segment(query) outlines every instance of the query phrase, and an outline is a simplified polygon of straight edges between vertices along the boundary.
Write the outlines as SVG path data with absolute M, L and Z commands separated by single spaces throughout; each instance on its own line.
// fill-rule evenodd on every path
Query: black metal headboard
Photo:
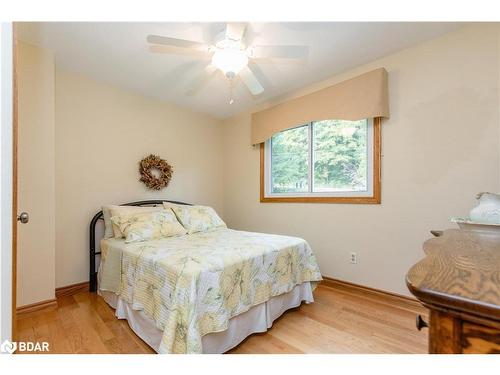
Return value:
M 96 227 L 98 220 L 103 220 L 103 213 L 104 212 L 100 211 L 96 214 L 95 214 L 90 223 L 90 258 L 89 281 L 89 288 L 90 292 L 95 292 L 97 289 L 97 282 L 96 259 L 96 255 L 101 254 L 101 251 L 96 251 L 96 237 L 95 233 Z M 182 202 L 165 200 L 143 200 L 145 201 L 140 201 L 122 204 L 121 206 L 145 206 L 160 205 L 164 202 L 168 202 L 176 204 L 187 205 L 191 205 L 191 204 Z

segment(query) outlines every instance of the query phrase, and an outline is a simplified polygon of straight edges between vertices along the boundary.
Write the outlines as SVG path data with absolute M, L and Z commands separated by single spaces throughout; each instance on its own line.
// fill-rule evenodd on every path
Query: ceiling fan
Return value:
M 150 45 L 150 51 L 156 53 L 185 54 L 195 55 L 202 58 L 210 58 L 211 60 L 195 79 L 191 83 L 187 95 L 193 95 L 206 86 L 215 75 L 217 71 L 221 71 L 230 83 L 230 105 L 234 102 L 232 91 L 235 80 L 238 76 L 254 96 L 263 93 L 264 89 L 252 70 L 248 65 L 250 61 L 256 63 L 260 61 L 273 61 L 281 59 L 292 60 L 305 60 L 309 52 L 307 46 L 295 45 L 246 45 L 245 39 L 246 23 L 227 23 L 225 30 L 216 36 L 213 44 L 207 44 L 199 42 L 156 35 L 148 35 L 147 40 Z

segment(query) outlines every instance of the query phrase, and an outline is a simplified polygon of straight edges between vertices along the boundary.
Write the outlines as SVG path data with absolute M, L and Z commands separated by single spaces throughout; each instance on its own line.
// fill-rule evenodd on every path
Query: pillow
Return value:
M 157 239 L 163 237 L 168 237 L 182 235 L 187 233 L 186 229 L 179 223 L 174 213 L 170 209 L 155 212 L 131 214 L 127 214 L 120 216 L 113 216 L 111 220 L 119 229 L 124 234 L 126 243 L 137 242 Z
M 162 207 L 150 207 L 128 206 L 123 206 L 109 205 L 103 207 L 103 214 L 105 222 L 105 227 L 106 229 L 105 234 L 105 238 L 115 237 L 116 238 L 120 238 L 124 237 L 123 233 L 121 232 L 119 228 L 116 224 L 112 223 L 111 218 L 114 216 L 119 216 L 137 214 L 142 213 L 157 212 L 162 210 Z M 110 231 L 111 232 L 110 237 L 106 237 L 108 229 L 108 225 L 106 225 L 106 215 L 108 215 L 108 220 Z M 109 213 L 105 213 L 104 209 L 106 207 Z
M 171 208 L 180 222 L 188 232 L 189 234 L 211 230 L 218 228 L 227 228 L 226 224 L 222 220 L 217 214 L 213 208 L 206 206 L 197 206 L 179 205 L 168 202 L 163 202 L 164 208 Z
M 102 208 L 104 223 L 105 228 L 104 237 L 105 239 L 112 238 L 113 236 L 113 229 L 111 219 L 111 215 L 110 208 L 113 206 L 109 205 L 105 205 L 107 206 L 102 206 Z

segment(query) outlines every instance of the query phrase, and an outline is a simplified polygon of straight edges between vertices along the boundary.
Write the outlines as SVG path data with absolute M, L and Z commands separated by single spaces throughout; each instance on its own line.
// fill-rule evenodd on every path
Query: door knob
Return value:
M 28 223 L 29 221 L 29 214 L 26 212 L 22 212 L 17 218 L 17 220 L 24 224 Z

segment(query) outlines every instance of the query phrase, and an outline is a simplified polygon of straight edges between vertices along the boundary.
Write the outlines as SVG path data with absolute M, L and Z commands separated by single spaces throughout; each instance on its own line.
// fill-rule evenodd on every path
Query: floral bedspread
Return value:
M 297 285 L 304 282 L 321 280 L 321 274 L 314 255 L 307 242 L 301 238 L 239 231 L 222 228 L 216 230 L 177 237 L 173 237 L 139 243 L 126 244 L 122 241 L 112 240 L 102 240 L 101 278 L 118 280 L 115 292 L 135 309 L 142 310 L 155 321 L 157 328 L 164 332 L 159 349 L 159 353 L 202 353 L 202 338 L 205 334 L 227 330 L 229 319 L 275 296 L 289 292 Z M 114 268 L 110 262 L 119 262 Z

